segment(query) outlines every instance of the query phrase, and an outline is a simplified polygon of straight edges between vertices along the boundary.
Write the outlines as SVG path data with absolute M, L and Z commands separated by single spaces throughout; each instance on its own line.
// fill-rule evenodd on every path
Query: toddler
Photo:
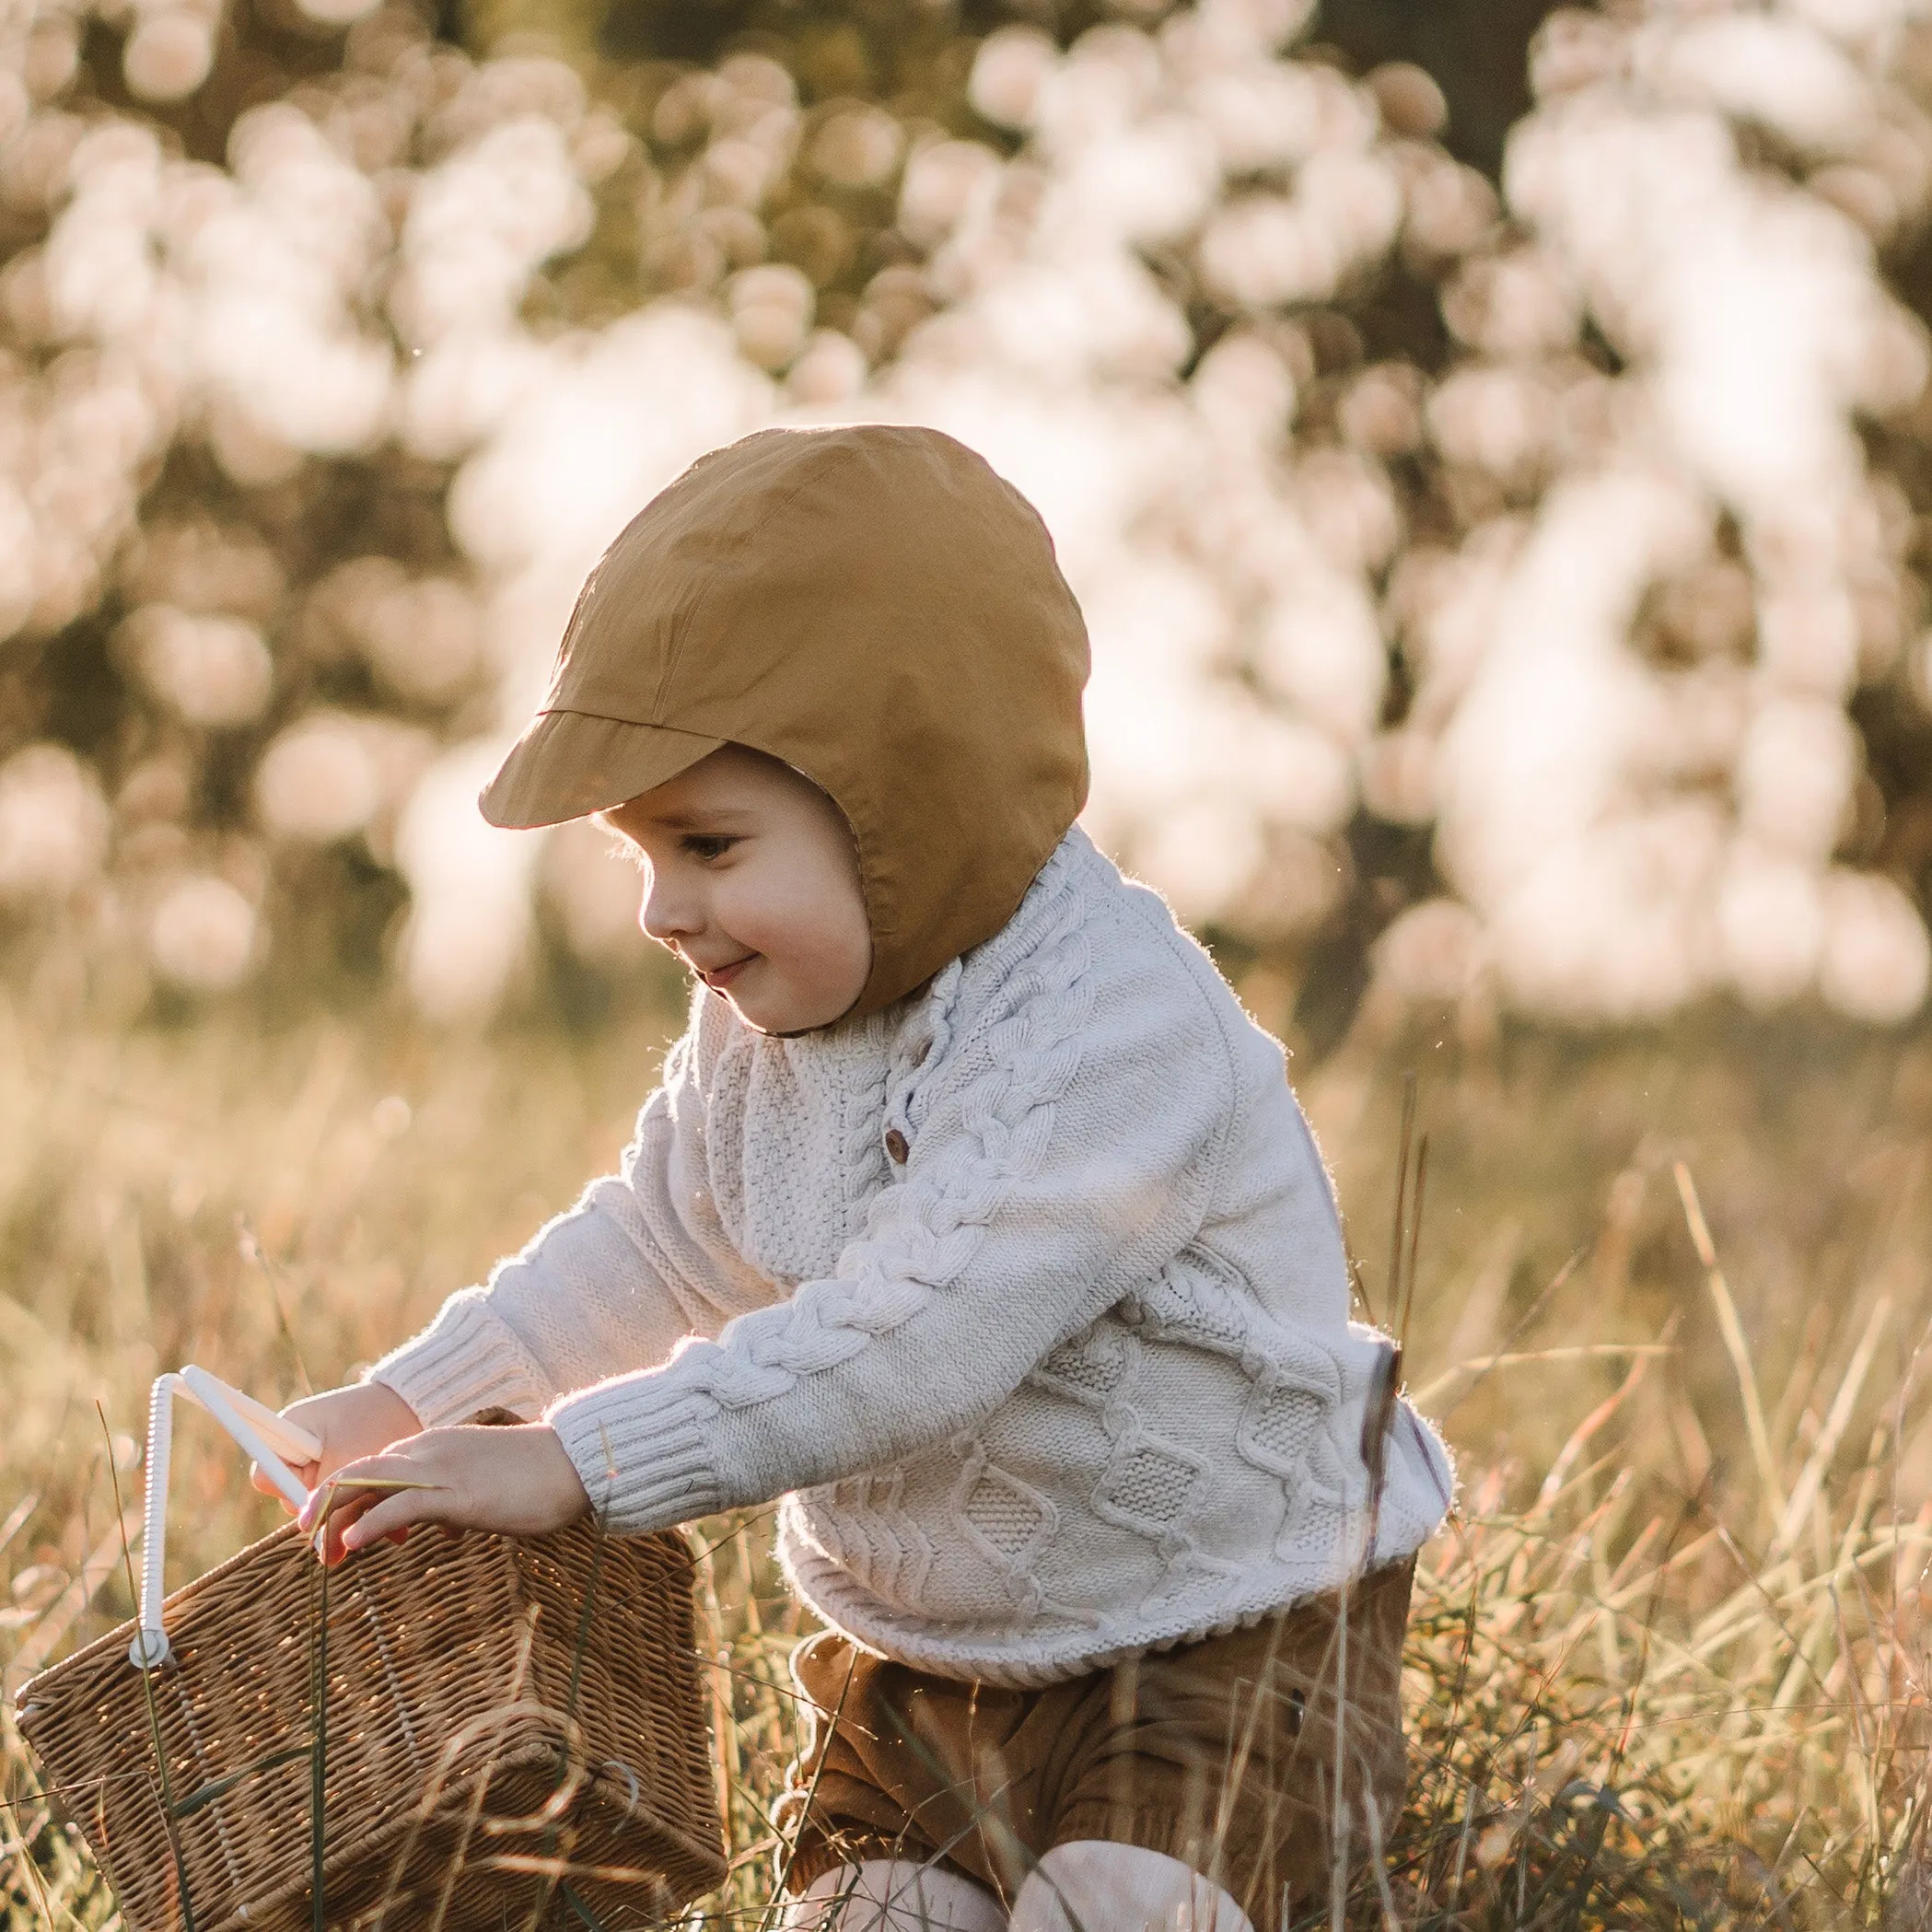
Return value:
M 323 1445 L 309 1484 L 343 1471 L 427 1486 L 352 1494 L 328 1520 L 326 1559 L 426 1522 L 530 1535 L 593 1513 L 613 1531 L 645 1533 L 775 1497 L 785 1577 L 824 1624 L 793 1662 L 815 1719 L 785 1814 L 797 1842 L 786 1925 L 870 1932 L 1281 1930 L 1380 1841 L 1403 1792 L 1397 1673 L 1413 1554 L 1446 1511 L 1453 1476 L 1439 1439 L 1390 1389 L 1391 1344 L 1348 1319 L 1348 1277 L 1331 1186 L 1285 1077 L 1284 1057 L 1154 893 L 1127 882 L 1083 835 L 1085 628 L 1039 518 L 981 459 L 937 431 L 871 425 L 761 434 L 704 458 L 642 511 L 585 583 L 543 706 L 482 798 L 492 823 L 530 828 L 595 814 L 641 857 L 644 927 L 695 975 L 690 1020 L 616 1173 L 355 1385 L 292 1405 Z M 514 1410 L 522 1427 L 465 1426 L 489 1408 Z

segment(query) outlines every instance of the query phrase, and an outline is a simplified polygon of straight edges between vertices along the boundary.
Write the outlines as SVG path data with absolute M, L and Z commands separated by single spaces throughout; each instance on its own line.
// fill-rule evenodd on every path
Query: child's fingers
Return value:
M 250 1462 L 249 1472 L 250 1484 L 262 1493 L 276 1497 L 291 1514 L 297 1513 L 274 1482 L 256 1463 Z M 305 1487 L 312 1490 L 318 1478 L 320 1464 L 313 1462 L 289 1465 L 291 1472 Z
M 339 1534 L 343 1552 L 354 1552 L 390 1536 L 399 1539 L 413 1525 L 436 1522 L 460 1526 L 460 1502 L 448 1489 L 425 1487 L 372 1496 L 341 1523 L 332 1515 L 329 1530 Z

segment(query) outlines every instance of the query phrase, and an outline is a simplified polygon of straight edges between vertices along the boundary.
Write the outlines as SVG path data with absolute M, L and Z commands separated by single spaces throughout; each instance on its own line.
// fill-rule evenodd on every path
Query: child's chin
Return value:
M 728 989 L 723 995 L 744 1022 L 754 1030 L 770 1035 L 787 1036 L 806 1032 L 832 1023 L 829 1019 L 801 1009 L 796 1003 L 742 995 L 735 989 Z

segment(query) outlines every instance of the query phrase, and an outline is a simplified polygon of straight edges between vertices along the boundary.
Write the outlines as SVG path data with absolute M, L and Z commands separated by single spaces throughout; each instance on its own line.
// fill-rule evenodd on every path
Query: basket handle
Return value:
M 167 1501 L 174 1396 L 183 1394 L 211 1414 L 237 1444 L 252 1458 L 293 1507 L 300 1510 L 309 1496 L 283 1458 L 307 1463 L 319 1458 L 321 1445 L 316 1437 L 192 1363 L 157 1378 L 152 1385 L 149 1409 L 139 1627 L 129 1649 L 130 1662 L 143 1670 L 160 1668 L 171 1656 L 162 1616 Z

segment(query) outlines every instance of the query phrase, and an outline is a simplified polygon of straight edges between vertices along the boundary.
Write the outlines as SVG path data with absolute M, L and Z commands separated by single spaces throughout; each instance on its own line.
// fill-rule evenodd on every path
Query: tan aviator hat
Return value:
M 760 433 L 703 458 L 643 509 L 595 565 L 576 604 L 544 704 L 480 799 L 485 818 L 503 828 L 551 825 L 619 805 L 664 783 L 728 740 L 777 757 L 813 781 L 840 806 L 855 835 L 873 941 L 872 972 L 849 1018 L 880 1011 L 1004 925 L 1084 804 L 1088 774 L 1079 702 L 1089 662 L 1085 625 L 1038 514 L 973 451 L 931 428 L 870 425 Z

